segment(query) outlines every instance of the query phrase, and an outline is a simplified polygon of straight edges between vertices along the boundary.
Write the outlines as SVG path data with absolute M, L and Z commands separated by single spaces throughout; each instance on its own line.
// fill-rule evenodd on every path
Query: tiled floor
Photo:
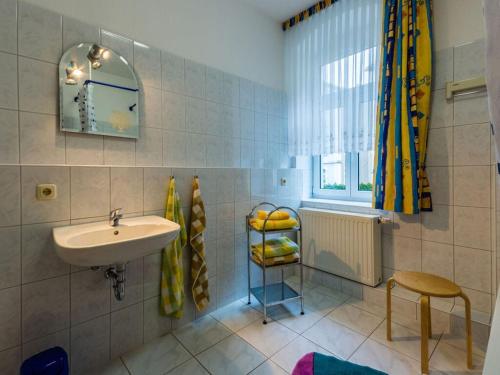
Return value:
M 386 320 L 383 308 L 351 298 L 334 290 L 308 283 L 305 292 L 306 314 L 301 317 L 299 304 L 293 303 L 269 309 L 269 323 L 263 326 L 260 305 L 253 301 L 249 307 L 243 299 L 209 314 L 120 358 L 102 371 L 101 375 L 230 374 L 274 375 L 289 374 L 300 357 L 306 353 L 316 351 L 382 370 L 390 374 L 420 374 L 420 337 L 418 332 L 408 326 L 393 323 L 393 342 L 385 341 Z M 482 351 L 476 350 L 474 357 L 474 370 L 468 371 L 465 365 L 466 354 L 460 341 L 447 339 L 444 334 L 436 334 L 429 344 L 431 374 L 450 374 L 475 373 L 480 374 L 484 359 Z

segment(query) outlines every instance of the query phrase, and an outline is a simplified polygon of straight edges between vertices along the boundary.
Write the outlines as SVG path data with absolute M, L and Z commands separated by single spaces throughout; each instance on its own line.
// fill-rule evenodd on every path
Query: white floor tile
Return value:
M 197 354 L 215 344 L 231 334 L 231 331 L 229 330 L 216 320 L 210 316 L 204 316 L 174 331 L 173 333 L 177 338 L 193 355 Z
M 311 291 L 305 291 L 304 296 L 304 304 L 306 308 L 324 316 L 331 312 L 335 308 L 343 304 L 344 300 L 341 298 L 332 297 L 322 293 L 313 290 Z
M 193 358 L 193 359 L 190 360 L 172 370 L 172 371 L 168 372 L 168 375 L 208 375 L 209 373 L 201 366 L 197 360 Z
M 266 324 L 262 324 L 261 320 L 258 320 L 249 325 L 237 332 L 237 334 L 264 354 L 269 357 L 278 351 L 294 339 L 298 334 L 276 322 L 270 321 Z
M 287 375 L 287 372 L 286 372 L 280 367 L 276 364 L 270 360 L 268 360 L 262 364 L 249 374 L 252 375 Z
M 335 322 L 328 318 L 324 318 L 311 328 L 304 332 L 303 336 L 324 348 L 332 353 L 336 356 L 342 359 L 346 359 L 350 357 L 366 338 L 366 337 L 342 325 Z
M 257 311 L 249 305 L 243 304 L 239 301 L 237 301 L 227 306 L 217 310 L 211 313 L 212 316 L 231 330 L 235 332 L 243 328 L 254 321 L 262 319 L 262 314 Z
M 368 337 L 382 322 L 383 318 L 365 311 L 357 308 L 349 304 L 344 304 L 332 311 L 327 317 L 346 326 L 351 329 Z
M 232 375 L 247 374 L 266 360 L 265 356 L 235 334 L 226 338 L 218 344 L 199 354 L 197 358 L 203 366 L 209 370 L 211 374 L 224 375 Z
M 432 355 L 430 361 L 430 368 L 438 370 L 446 373 L 457 374 L 461 374 L 470 373 L 481 374 L 484 362 L 484 358 L 473 354 L 473 369 L 471 370 L 467 369 L 466 362 L 466 352 L 445 343 L 440 342 Z
M 291 373 L 296 364 L 305 354 L 313 352 L 318 352 L 327 355 L 333 355 L 318 345 L 312 342 L 301 336 L 299 336 L 282 349 L 271 358 L 278 365 L 289 373 Z
M 138 349 L 127 354 L 122 357 L 126 366 L 130 371 L 132 375 L 159 375 L 165 373 L 191 358 L 191 356 L 175 338 L 170 333 L 145 345 Z
M 420 374 L 420 363 L 413 359 L 397 352 L 393 351 L 386 347 L 370 339 L 367 339 L 349 360 L 355 363 L 373 368 L 387 373 L 391 375 L 405 375 L 409 374 L 413 375 Z
M 384 306 L 379 305 L 352 297 L 345 302 L 363 310 L 369 312 L 383 318 L 387 317 L 386 316 L 386 310 Z
M 98 373 L 97 375 L 129 375 L 129 373 L 125 366 L 120 358 L 117 359 L 113 361 Z
M 421 338 L 420 333 L 413 331 L 408 328 L 393 322 L 392 325 L 392 341 L 386 341 L 386 333 L 387 321 L 384 321 L 375 331 L 370 337 L 372 339 L 385 346 L 408 356 L 418 361 L 421 359 Z M 428 352 L 429 358 L 437 344 L 437 339 L 429 339 L 429 350 Z
M 323 316 L 309 309 L 304 309 L 305 315 L 300 315 L 300 302 L 292 302 L 282 305 L 273 306 L 273 307 L 269 309 L 269 316 L 275 321 L 298 333 L 301 333 L 311 327 L 323 317 Z

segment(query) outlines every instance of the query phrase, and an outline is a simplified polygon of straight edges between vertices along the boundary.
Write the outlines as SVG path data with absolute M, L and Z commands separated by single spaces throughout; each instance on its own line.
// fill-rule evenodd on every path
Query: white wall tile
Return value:
M 224 164 L 224 139 L 221 137 L 213 136 L 207 135 L 209 136 L 205 136 L 206 147 L 207 151 L 207 156 L 206 167 L 222 167 Z
M 70 329 L 65 329 L 48 335 L 25 343 L 23 343 L 22 349 L 22 356 L 23 360 L 24 360 L 49 348 L 56 346 L 63 348 L 67 353 L 70 353 Z
M 112 297 L 110 291 L 110 282 L 104 276 L 104 272 L 101 270 L 94 271 L 89 269 L 81 272 L 71 273 L 71 323 L 74 325 L 84 322 L 96 317 L 110 312 L 110 301 Z
M 482 124 L 460 126 L 456 126 L 453 130 L 454 134 L 454 166 L 471 165 L 489 165 L 490 163 L 491 129 L 489 123 L 484 123 Z
M 0 235 L 2 239 L 2 250 L 0 253 L 0 289 L 11 287 L 21 284 L 21 227 L 8 227 L 6 228 L 0 228 Z
M 165 90 L 178 93 L 184 93 L 185 89 L 185 73 L 184 59 L 167 52 L 161 51 L 162 67 L 162 89 Z
M 240 168 L 240 140 L 237 138 L 224 138 L 224 162 L 223 166 L 230 168 Z
M 453 249 L 453 245 L 427 241 L 422 241 L 422 272 L 431 273 L 452 280 L 454 279 L 453 259 L 454 255 Z
M 19 163 L 19 142 L 18 119 L 18 111 L 4 110 L 0 109 L 0 163 L 5 164 L 15 164 Z
M 455 205 L 454 210 L 454 244 L 461 246 L 489 250 L 491 249 L 490 216 L 490 209 L 488 208 L 460 207 Z
M 432 91 L 432 99 L 431 108 L 432 108 L 430 120 L 430 127 L 434 129 L 444 127 L 453 126 L 453 101 L 447 100 L 445 97 L 445 90 L 443 89 Z
M 144 168 L 144 211 L 164 210 L 165 208 L 166 199 L 169 183 L 169 178 L 173 172 L 168 168 Z
M 383 265 L 396 270 L 417 271 L 421 271 L 422 267 L 421 261 L 422 255 L 421 244 L 422 240 L 413 239 L 405 237 L 383 235 L 382 245 L 383 247 Z
M 122 168 L 111 168 L 111 201 L 110 199 L 111 209 L 122 208 L 124 213 L 143 213 L 143 168 L 124 167 Z
M 23 226 L 22 231 L 22 280 L 23 284 L 36 281 L 69 274 L 70 270 L 70 266 L 59 257 L 56 252 L 52 235 L 52 228 L 60 226 L 69 225 L 69 221 L 62 222 L 27 225 Z
M 451 244 L 453 243 L 453 213 L 454 207 L 452 206 L 440 205 L 434 204 L 432 212 L 421 212 L 422 226 L 422 239 L 432 241 Z
M 449 167 L 428 167 L 426 169 L 429 180 L 433 204 L 448 205 L 452 204 L 453 200 L 453 168 Z
M 26 111 L 33 112 L 56 115 L 58 112 L 58 90 L 57 65 L 27 58 L 19 57 L 19 108 Z
M 255 118 L 254 127 L 254 132 L 255 140 L 258 141 L 267 141 L 268 139 L 268 119 L 266 114 L 261 112 L 255 112 L 255 115 L 254 120 Z
M 241 139 L 241 144 L 240 148 L 241 154 L 240 158 L 241 162 L 241 168 L 252 168 L 254 164 L 254 144 L 253 140 Z
M 101 41 L 102 45 L 109 48 L 126 59 L 130 66 L 132 67 L 134 63 L 133 56 L 133 41 L 125 37 L 111 32 L 106 30 L 101 29 Z
M 267 146 L 267 142 L 259 141 L 255 141 L 254 144 L 254 162 L 253 167 L 256 168 L 265 168 L 268 157 L 267 156 L 268 151 Z
M 206 112 L 205 101 L 197 98 L 188 97 L 186 101 L 186 127 L 187 131 L 194 133 L 204 133 L 204 121 L 206 117 Z
M 430 129 L 428 137 L 427 164 L 429 166 L 447 166 L 452 165 L 453 159 L 453 129 L 450 127 L 446 128 Z
M 206 148 L 205 137 L 200 134 L 189 134 L 187 141 L 187 151 L 186 166 L 191 167 L 204 167 L 206 164 Z
M 21 221 L 21 209 L 20 168 L 17 166 L 0 166 L 0 184 L 4 187 L 5 191 L 0 198 L 0 226 L 18 225 Z
M 157 128 L 162 128 L 162 91 L 159 89 L 147 86 L 145 86 L 140 92 L 141 105 L 140 112 L 140 122 L 141 126 Z
M 211 135 L 222 135 L 223 129 L 222 131 L 224 118 L 223 115 L 223 107 L 221 104 L 207 101 L 206 104 L 206 113 L 205 118 L 203 122 L 204 126 L 204 133 Z
M 234 171 L 230 169 L 219 169 L 217 175 L 217 203 L 225 203 L 234 201 L 234 187 L 235 189 L 234 180 Z
M 69 276 L 60 277 L 23 285 L 22 290 L 22 332 L 23 342 L 38 338 L 68 327 L 70 323 Z
M 484 76 L 485 72 L 485 50 L 484 39 L 481 39 L 474 42 L 454 47 L 454 80 L 457 81 Z
M 167 166 L 171 166 L 175 167 L 184 165 L 186 157 L 187 133 L 183 132 L 171 131 L 165 131 L 163 134 L 163 148 L 164 146 L 163 155 L 164 160 L 163 164 Z
M 268 103 L 267 94 L 268 94 L 267 90 L 265 86 L 259 84 L 255 84 L 254 87 L 254 99 L 255 111 L 261 112 L 263 113 L 267 113 L 268 109 Z
M 19 4 L 19 12 L 18 19 L 19 25 L 18 46 L 20 55 L 26 56 L 54 63 L 58 63 L 61 55 L 62 41 L 62 17 L 52 11 L 21 1 Z
M 20 112 L 19 126 L 20 130 L 20 155 L 21 163 L 26 164 L 65 164 L 65 139 L 64 135 L 59 129 L 56 116 L 43 114 Z
M 108 215 L 110 208 L 110 169 L 103 167 L 71 167 L 71 219 L 95 217 Z
M 182 131 L 186 130 L 186 99 L 184 96 L 173 93 L 167 92 L 163 92 L 163 110 L 162 114 L 163 128 L 166 129 L 173 130 Z
M 433 66 L 433 80 L 432 85 L 434 90 L 437 89 L 444 89 L 446 85 L 446 82 L 450 82 L 453 81 L 453 65 L 454 67 L 453 52 L 454 54 L 453 48 L 447 48 L 435 52 L 434 54 L 435 60 Z
M 0 29 L 0 50 L 7 52 L 13 53 L 17 53 L 17 0 L 5 0 L 0 3 L 0 25 L 3 25 Z
M 94 373 L 101 370 L 108 363 L 110 356 L 110 320 L 109 316 L 103 316 L 71 328 L 71 373 L 76 375 Z
M 221 135 L 225 137 L 240 137 L 240 123 L 239 110 L 238 108 L 225 105 L 223 108 L 223 117 L 222 130 Z
M 489 122 L 489 117 L 487 97 L 486 93 L 479 93 L 481 94 L 469 95 L 462 97 L 455 97 L 454 102 L 454 124 L 458 125 L 475 124 Z
M 161 89 L 161 55 L 160 50 L 150 46 L 147 46 L 141 43 L 134 43 L 133 47 L 134 53 L 134 69 L 137 75 L 138 80 L 142 83 L 143 86 Z
M 233 106 L 238 108 L 239 104 L 239 78 L 235 76 L 230 74 L 224 73 L 223 82 L 223 100 L 224 104 Z
M 249 140 L 254 140 L 254 112 L 251 110 L 245 109 L 241 109 L 240 112 L 241 135 L 241 138 Z
M 461 206 L 490 207 L 490 188 L 491 184 L 490 177 L 490 166 L 467 166 L 465 167 L 454 167 L 453 173 L 454 181 L 454 204 Z
M 100 165 L 104 164 L 104 140 L 103 136 L 95 135 L 81 134 L 69 132 L 65 134 L 66 148 L 66 163 L 72 165 Z
M 486 292 L 491 292 L 491 260 L 492 254 L 488 251 L 478 250 L 459 246 L 455 246 L 454 252 L 455 278 L 455 282 L 460 285 L 473 289 Z
M 161 129 L 151 128 L 140 128 L 140 136 L 136 143 L 136 166 L 161 166 L 163 162 L 163 142 L 162 138 L 163 132 Z
M 246 79 L 240 78 L 240 107 L 246 109 L 253 110 L 255 106 L 254 91 L 254 83 L 251 81 Z
M 205 98 L 205 79 L 206 69 L 204 65 L 194 62 L 195 61 L 185 60 L 185 94 L 189 96 L 200 98 Z
M 135 146 L 136 140 L 134 139 L 123 138 L 113 137 L 104 137 L 104 165 L 120 165 L 135 166 Z
M 144 279 L 143 290 L 143 294 L 145 299 L 155 297 L 160 295 L 161 272 L 162 258 L 162 253 L 156 253 L 147 256 L 143 258 L 143 265 L 144 269 L 143 274 Z M 159 303 L 157 306 L 157 311 L 158 309 Z
M 143 303 L 139 303 L 118 311 L 111 313 L 111 360 L 139 346 L 143 343 Z
M 0 350 L 3 350 L 21 343 L 21 332 L 20 328 L 21 318 L 21 294 L 20 287 L 6 289 L 0 290 Z
M 0 52 L 0 107 L 11 109 L 18 109 L 18 84 L 17 79 L 18 75 L 17 56 L 11 54 Z
M 100 40 L 100 31 L 98 27 L 93 25 L 88 24 L 71 17 L 63 16 L 62 35 L 63 49 L 63 53 L 70 48 L 83 42 L 91 43 L 95 43 L 99 44 Z
M 213 102 L 219 103 L 223 102 L 224 89 L 223 84 L 224 86 L 224 73 L 221 71 L 210 67 L 206 67 L 206 84 L 205 89 L 206 95 L 206 99 Z
M 28 224 L 69 220 L 70 216 L 70 172 L 69 167 L 48 167 L 23 166 L 21 170 L 22 214 L 22 224 Z M 46 183 L 57 185 L 57 195 L 56 199 L 47 201 L 38 201 L 36 198 L 36 185 Z
M 172 321 L 170 317 L 164 316 L 159 313 L 160 297 L 155 297 L 144 301 L 144 341 L 145 343 L 149 342 L 154 339 L 164 335 L 170 332 L 172 328 Z
M 491 314 L 492 304 L 492 296 L 491 294 L 475 290 L 463 287 L 462 286 L 462 291 L 468 296 L 470 300 L 474 310 L 487 313 L 487 314 Z M 464 302 L 462 298 L 455 298 L 455 304 L 459 306 L 464 306 Z

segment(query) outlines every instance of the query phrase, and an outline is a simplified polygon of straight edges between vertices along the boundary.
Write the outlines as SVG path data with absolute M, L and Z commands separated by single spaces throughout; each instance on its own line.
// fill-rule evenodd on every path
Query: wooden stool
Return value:
M 428 339 L 432 338 L 430 297 L 450 298 L 457 297 L 461 297 L 465 301 L 466 317 L 467 355 L 467 368 L 472 369 L 472 340 L 471 317 L 471 306 L 469 298 L 463 293 L 460 287 L 451 281 L 441 277 L 426 273 L 405 271 L 397 271 L 387 282 L 387 340 L 392 342 L 391 327 L 391 290 L 395 283 L 411 291 L 421 294 L 420 298 L 421 312 L 421 369 L 422 373 L 429 374 Z

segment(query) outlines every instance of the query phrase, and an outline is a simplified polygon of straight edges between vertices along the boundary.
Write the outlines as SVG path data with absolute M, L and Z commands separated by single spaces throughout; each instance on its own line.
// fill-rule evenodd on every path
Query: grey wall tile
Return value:
M 49 348 L 56 346 L 62 347 L 67 353 L 70 353 L 70 329 L 65 329 L 48 335 L 38 339 L 32 340 L 23 344 L 22 349 L 22 356 L 23 360 L 24 360 Z
M 133 41 L 125 37 L 111 32 L 106 30 L 101 29 L 101 39 L 102 45 L 109 48 L 120 55 L 125 58 L 131 67 L 132 67 L 134 63 L 133 56 Z
M 201 98 L 205 98 L 205 93 L 206 79 L 205 81 L 206 67 L 203 65 L 186 59 L 185 64 L 185 94 L 194 97 Z
M 156 338 L 164 335 L 170 332 L 172 326 L 172 322 L 171 318 L 161 315 L 159 311 L 160 301 L 160 297 L 155 297 L 144 301 L 144 343 L 148 342 Z
M 453 238 L 454 218 L 453 214 L 454 208 L 453 206 L 439 205 L 435 204 L 432 212 L 422 212 L 421 216 L 422 224 L 422 239 L 432 241 L 443 243 L 453 244 Z
M 430 129 L 429 132 L 428 148 L 427 153 L 427 166 L 447 166 L 452 165 L 453 161 L 453 128 L 440 128 L 438 129 Z
M 223 131 L 223 123 L 224 119 L 223 112 L 223 106 L 220 104 L 207 101 L 206 104 L 206 115 L 204 121 L 204 133 L 211 135 L 222 135 Z
M 122 208 L 124 213 L 143 213 L 143 168 L 124 167 L 122 168 L 111 168 L 111 209 Z
M 162 259 L 162 253 L 156 253 L 144 257 L 143 262 L 144 271 L 143 272 L 144 276 L 143 295 L 145 299 L 160 296 L 161 269 Z
M 64 135 L 59 129 L 56 115 L 39 114 L 24 112 L 20 112 L 19 124 L 20 132 L 20 155 L 21 163 L 26 164 L 65 164 L 66 157 L 65 152 L 65 139 Z
M 161 166 L 163 161 L 163 143 L 162 138 L 163 132 L 161 129 L 151 128 L 140 128 L 140 136 L 136 143 L 136 166 Z
M 222 135 L 226 137 L 240 137 L 241 130 L 240 129 L 240 120 L 239 109 L 235 107 L 225 105 L 223 108 L 223 116 L 222 131 Z
M 18 37 L 19 49 L 19 54 L 30 57 L 54 63 L 58 63 L 61 55 L 62 41 L 62 16 L 55 13 L 49 10 L 21 1 L 19 4 L 19 33 Z
M 240 168 L 240 140 L 237 138 L 224 138 L 224 162 L 223 166 L 229 168 Z
M 239 107 L 239 78 L 235 76 L 230 74 L 224 73 L 223 88 L 223 101 L 226 105 L 230 105 L 235 107 Z
M 0 109 L 0 163 L 5 164 L 15 164 L 19 163 L 19 142 L 18 119 L 18 112 L 16 111 Z
M 490 230 L 491 226 L 490 208 L 479 208 L 454 206 L 454 244 L 461 246 L 487 250 L 491 250 L 491 233 Z
M 19 346 L 0 352 L 0 372 L 7 374 L 15 374 L 18 372 L 21 365 L 21 347 Z
M 164 165 L 174 167 L 183 166 L 185 162 L 186 156 L 187 134 L 183 132 L 171 131 L 165 131 L 163 135 L 163 145 L 164 149 L 163 151 Z
M 104 277 L 104 273 L 100 270 L 96 271 L 92 270 L 84 270 L 86 271 L 71 273 L 71 324 L 74 325 L 87 321 L 98 316 L 106 314 L 110 312 L 110 302 L 112 297 L 110 291 L 110 282 Z
M 431 115 L 430 118 L 430 127 L 434 129 L 437 128 L 442 127 L 453 126 L 453 101 L 447 100 L 445 97 L 445 90 L 443 89 L 432 91 Z
M 135 148 L 136 140 L 132 139 L 113 137 L 104 137 L 104 164 L 109 165 L 122 165 L 126 166 L 135 165 Z
M 162 89 L 169 91 L 183 94 L 185 90 L 185 68 L 184 59 L 167 52 L 161 51 L 162 67 Z
M 490 149 L 491 145 L 491 128 L 488 122 L 483 124 L 468 125 L 462 126 L 457 126 L 453 129 L 454 137 L 454 166 L 475 165 L 489 165 L 491 153 Z
M 17 75 L 18 71 L 17 62 L 18 59 L 16 55 L 0 52 L 0 107 L 11 109 L 18 109 L 18 88 Z
M 234 202 L 234 191 L 235 187 L 234 182 L 234 171 L 231 169 L 219 169 L 217 175 L 217 203 L 227 203 Z
M 162 91 L 156 88 L 145 86 L 140 91 L 140 97 L 142 105 L 140 111 L 140 124 L 141 126 L 157 128 L 162 128 Z
M 194 133 L 204 133 L 204 121 L 206 117 L 205 113 L 206 113 L 205 101 L 197 98 L 188 97 L 186 103 L 186 127 L 187 131 Z
M 490 166 L 467 166 L 463 167 L 454 167 L 453 175 L 454 179 L 454 204 L 461 206 L 486 207 L 490 207 L 491 204 L 490 199 L 491 193 Z
M 454 64 L 453 55 L 453 48 L 447 48 L 434 52 L 433 77 L 433 81 L 432 83 L 433 89 L 444 89 L 446 85 L 446 82 L 450 82 L 453 81 L 453 68 Z
M 57 65 L 22 57 L 19 57 L 19 108 L 26 111 L 33 112 L 56 115 L 58 112 L 58 90 Z
M 153 47 L 147 46 L 141 43 L 134 43 L 134 68 L 138 79 L 142 84 L 143 86 L 161 89 L 161 57 L 160 50 Z
M 110 210 L 110 172 L 109 168 L 99 167 L 71 167 L 71 219 L 94 217 L 107 215 Z
M 52 235 L 52 228 L 60 226 L 70 225 L 68 220 L 67 222 L 48 223 L 32 225 L 25 225 L 22 229 L 22 280 L 23 284 L 54 277 L 69 274 L 70 270 L 70 266 L 59 257 L 56 252 Z
M 268 92 L 266 87 L 262 85 L 258 84 L 254 84 L 254 95 L 255 111 L 266 113 L 268 112 L 268 100 L 267 96 Z
M 481 94 L 468 95 L 464 97 L 456 97 L 454 100 L 454 124 L 457 125 L 473 124 L 489 122 L 489 115 L 487 97 L 484 93 L 479 93 Z
M 93 373 L 100 370 L 108 363 L 110 356 L 110 321 L 109 314 L 71 328 L 71 347 L 72 351 L 71 362 L 71 373 L 76 375 Z
M 224 140 L 222 137 L 207 135 L 209 136 L 205 136 L 205 140 L 207 152 L 207 156 L 206 165 L 208 167 L 222 167 L 224 164 Z
M 206 79 L 205 83 L 206 83 L 205 87 L 206 99 L 213 102 L 219 103 L 223 103 L 224 87 L 224 73 L 221 71 L 210 67 L 206 67 Z
M 254 163 L 254 142 L 251 140 L 242 139 L 241 141 L 240 150 L 240 164 L 241 168 L 249 168 L 253 167 Z
M 166 199 L 169 183 L 169 178 L 173 172 L 168 168 L 144 168 L 144 211 L 165 210 Z
M 241 78 L 240 81 L 240 107 L 246 109 L 253 110 L 255 106 L 254 91 L 254 84 L 252 81 L 245 79 Z
M 2 26 L 0 29 L 0 50 L 7 52 L 13 53 L 17 53 L 17 0 L 5 0 L 0 3 L 0 23 Z
M 191 167 L 204 167 L 206 164 L 206 148 L 205 137 L 200 134 L 189 134 L 187 141 L 187 151 L 186 166 Z
M 256 141 L 267 141 L 268 139 L 268 119 L 267 114 L 260 112 L 255 112 L 254 132 L 254 136 Z
M 487 251 L 473 249 L 457 246 L 455 246 L 454 253 L 455 282 L 462 286 L 485 292 L 491 292 L 491 253 Z
M 485 51 L 484 38 L 471 43 L 455 47 L 454 48 L 454 79 L 456 81 L 484 76 L 485 72 Z
M 23 285 L 22 290 L 22 330 L 23 342 L 38 338 L 68 327 L 70 323 L 70 306 L 69 275 L 60 277 Z
M 422 272 L 430 273 L 452 280 L 454 279 L 453 258 L 454 254 L 453 245 L 444 244 L 427 241 L 422 241 Z
M 164 129 L 182 131 L 186 130 L 186 99 L 184 96 L 173 93 L 167 92 L 163 92 L 163 96 L 162 119 Z
M 20 173 L 20 167 L 16 166 L 0 166 L 0 182 L 6 191 L 0 198 L 0 226 L 8 226 L 21 224 L 21 204 Z
M 78 20 L 71 17 L 63 16 L 63 26 L 62 28 L 63 32 L 62 36 L 63 48 L 63 53 L 70 48 L 81 43 L 100 43 L 100 31 L 98 27 Z
M 0 289 L 16 286 L 21 283 L 21 227 L 8 227 L 6 228 L 0 228 L 0 235 L 2 239 L 2 250 L 0 253 Z
M 453 203 L 453 169 L 450 167 L 429 167 L 426 168 L 432 193 L 432 198 L 433 204 L 440 204 L 449 205 Z
M 65 134 L 66 148 L 66 163 L 70 165 L 104 165 L 104 140 L 103 136 L 95 135 L 81 134 L 69 132 Z
M 240 111 L 241 139 L 254 140 L 254 113 L 252 110 L 246 109 L 241 109 Z
M 48 167 L 23 166 L 21 170 L 22 211 L 22 224 L 28 224 L 69 220 L 70 216 L 70 180 L 69 167 Z M 57 195 L 56 199 L 47 201 L 38 201 L 36 198 L 36 185 L 46 183 L 55 184 L 57 187 Z
M 143 303 L 139 303 L 118 311 L 111 313 L 111 359 L 115 358 L 139 346 L 143 343 Z

